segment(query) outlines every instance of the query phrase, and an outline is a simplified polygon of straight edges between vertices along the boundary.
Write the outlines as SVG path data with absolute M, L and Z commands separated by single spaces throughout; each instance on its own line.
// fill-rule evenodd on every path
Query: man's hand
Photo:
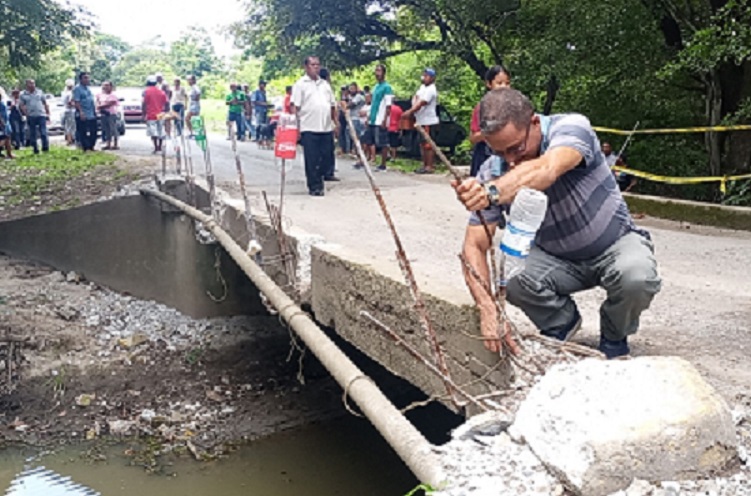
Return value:
M 486 209 L 489 205 L 487 194 L 482 184 L 475 178 L 468 178 L 460 182 L 455 180 L 451 182 L 452 187 L 454 188 L 458 199 L 470 211 L 476 211 Z
M 505 329 L 502 331 L 499 327 L 499 321 L 496 308 L 492 307 L 485 309 L 481 308 L 480 312 L 481 326 L 481 331 L 484 338 L 484 344 L 487 349 L 494 353 L 499 353 L 501 349 L 502 340 L 508 350 L 514 355 L 518 355 L 519 351 L 519 347 L 512 337 L 510 327 L 508 323 L 504 323 Z

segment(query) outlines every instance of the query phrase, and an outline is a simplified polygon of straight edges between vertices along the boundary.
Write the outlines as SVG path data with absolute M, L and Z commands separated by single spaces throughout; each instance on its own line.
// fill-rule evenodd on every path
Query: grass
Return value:
M 691 205 L 667 201 L 661 202 L 642 197 L 630 196 L 625 198 L 631 211 L 643 213 L 655 217 L 678 221 L 688 222 L 699 225 L 706 225 L 741 230 L 751 231 L 751 213 L 740 212 L 722 209 L 712 205 Z
M 99 166 L 110 165 L 116 160 L 117 156 L 101 152 L 82 153 L 81 151 L 53 145 L 47 153 L 33 154 L 32 150 L 22 150 L 15 152 L 16 160 L 7 160 L 0 162 L 0 195 L 5 196 L 8 204 L 17 204 L 30 199 L 35 200 L 54 189 L 56 185 L 65 183 L 73 179 L 83 176 Z
M 203 115 L 206 127 L 209 132 L 226 132 L 227 127 L 226 122 L 227 114 L 228 112 L 226 103 L 222 100 L 214 99 L 203 99 L 201 102 L 201 114 Z
M 407 173 L 412 173 L 422 167 L 422 160 L 399 157 L 395 160 L 387 162 L 388 167 L 393 170 L 398 170 Z M 436 162 L 435 166 L 438 173 L 446 172 L 446 168 L 440 163 Z M 377 162 L 380 163 L 380 157 Z

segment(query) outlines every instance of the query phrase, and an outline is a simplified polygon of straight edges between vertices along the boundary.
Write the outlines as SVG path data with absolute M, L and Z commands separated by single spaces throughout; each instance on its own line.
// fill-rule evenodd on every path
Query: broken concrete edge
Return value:
M 688 222 L 694 224 L 741 230 L 751 231 L 751 207 L 728 206 L 709 203 L 667 198 L 662 197 L 625 193 L 624 197 L 632 213 L 645 213 L 650 216 L 676 221 Z
M 442 487 L 446 482 L 446 477 L 432 445 L 386 397 L 373 381 L 358 368 L 354 364 L 320 328 L 248 255 L 240 245 L 208 215 L 164 193 L 151 189 L 142 189 L 140 193 L 170 204 L 204 225 L 250 279 L 276 309 L 284 320 L 299 336 L 350 397 L 354 400 L 366 416 L 412 471 L 421 481 L 434 487 Z
M 285 238 L 289 247 L 295 251 L 299 287 L 298 302 L 310 305 L 317 320 L 378 362 L 393 374 L 406 379 L 430 396 L 439 397 L 444 404 L 454 410 L 459 410 L 446 396 L 446 387 L 442 381 L 416 362 L 414 358 L 383 335 L 360 315 L 364 309 L 403 336 L 427 358 L 433 357 L 415 312 L 409 290 L 397 265 L 379 263 L 376 268 L 366 257 L 344 246 L 327 242 L 323 237 L 293 226 L 285 230 Z M 471 394 L 487 394 L 509 385 L 510 366 L 484 347 L 481 340 L 472 338 L 480 327 L 476 308 L 422 291 L 435 329 L 445 350 L 452 379 L 459 384 L 473 384 L 468 390 Z M 221 226 L 243 247 L 249 238 L 245 221 L 243 200 L 231 199 L 224 191 L 217 189 Z M 251 214 L 258 239 L 263 248 L 263 258 L 272 259 L 279 254 L 278 243 L 267 215 L 256 210 Z M 284 289 L 285 275 L 274 263 L 262 266 L 268 276 Z M 205 184 L 199 180 L 198 187 L 205 188 Z

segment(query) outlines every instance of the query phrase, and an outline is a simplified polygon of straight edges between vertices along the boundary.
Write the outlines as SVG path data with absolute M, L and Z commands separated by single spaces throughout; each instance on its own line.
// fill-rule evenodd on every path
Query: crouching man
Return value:
M 548 210 L 529 255 L 524 272 L 510 281 L 507 290 L 507 301 L 523 310 L 544 335 L 563 341 L 571 339 L 581 326 L 581 317 L 571 294 L 598 286 L 605 289 L 607 297 L 600 309 L 600 349 L 609 359 L 629 354 L 627 338 L 638 330 L 640 314 L 648 308 L 661 286 L 649 233 L 635 226 L 623 197 L 600 149 L 600 143 L 587 118 L 579 114 L 537 115 L 530 101 L 519 91 L 509 88 L 499 88 L 488 93 L 481 102 L 480 123 L 486 142 L 495 155 L 483 164 L 477 177 L 452 183 L 459 199 L 472 213 L 466 233 L 464 252 L 468 261 L 485 281 L 490 280 L 486 253 L 492 247 L 476 213 L 481 210 L 493 233 L 499 225 L 504 228 L 503 212 L 523 186 L 542 191 L 548 196 Z M 466 274 L 467 284 L 481 312 L 482 331 L 487 349 L 499 350 L 496 309 L 490 297 L 470 274 Z

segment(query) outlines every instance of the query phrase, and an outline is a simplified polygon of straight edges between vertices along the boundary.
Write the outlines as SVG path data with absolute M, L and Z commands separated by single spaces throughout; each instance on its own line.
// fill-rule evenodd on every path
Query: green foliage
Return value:
M 125 54 L 119 64 L 114 68 L 112 78 L 117 86 L 143 86 L 148 76 L 160 72 L 166 75 L 172 74 L 172 70 L 167 52 L 158 48 L 147 48 L 141 47 L 133 50 Z
M 422 494 L 429 495 L 434 493 L 435 489 L 429 485 L 424 484 L 420 484 L 404 496 L 417 496 L 418 494 Z
M 191 74 L 201 77 L 206 74 L 213 72 L 220 68 L 220 64 L 217 57 L 210 37 L 207 31 L 202 28 L 194 28 L 186 32 L 179 39 L 171 44 L 168 52 L 170 65 L 175 74 L 186 76 Z
M 751 3 L 747 0 L 729 0 L 726 4 L 710 16 L 703 26 L 696 26 L 685 47 L 674 61 L 667 65 L 662 73 L 663 77 L 669 77 L 684 70 L 695 73 L 705 73 L 713 70 L 725 63 L 742 64 L 751 58 Z
M 751 206 L 751 180 L 747 180 L 745 181 L 737 181 L 729 184 L 727 193 L 721 202 L 725 205 L 740 206 Z
M 10 179 L 0 181 L 0 195 L 8 198 L 10 204 L 15 204 L 47 194 L 59 184 L 63 184 L 84 174 L 99 166 L 112 164 L 117 156 L 100 152 L 86 153 L 62 147 L 53 146 L 48 153 L 34 154 L 29 150 L 22 150 L 17 152 L 17 159 L 3 162 L 2 168 L 6 170 Z
M 267 70 L 283 71 L 300 65 L 304 55 L 315 54 L 325 56 L 326 63 L 333 71 L 356 67 L 404 53 L 437 50 L 461 58 L 479 75 L 485 71 L 486 63 L 482 58 L 483 49 L 498 60 L 501 54 L 497 49 L 501 26 L 519 6 L 518 0 L 466 0 L 459 2 L 444 0 L 352 0 L 343 4 L 337 0 L 261 0 L 248 3 L 248 18 L 232 27 L 239 46 L 248 46 L 250 54 L 267 59 Z
M 4 21 L 0 38 L 0 59 L 6 60 L 7 68 L 14 70 L 30 67 L 38 67 L 42 60 L 43 55 L 71 42 L 71 37 L 81 37 L 87 32 L 89 27 L 85 13 L 82 9 L 73 7 L 66 3 L 53 0 L 0 0 L 0 12 L 2 12 Z

